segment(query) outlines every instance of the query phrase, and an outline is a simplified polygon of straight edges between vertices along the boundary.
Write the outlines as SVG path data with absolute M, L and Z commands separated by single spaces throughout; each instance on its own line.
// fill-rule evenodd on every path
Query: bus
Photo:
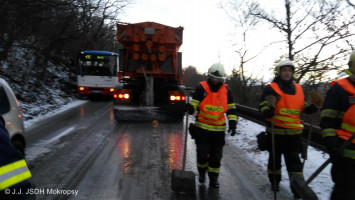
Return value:
M 105 51 L 81 51 L 79 54 L 78 66 L 77 71 L 77 90 L 79 98 L 86 97 L 93 95 L 99 95 L 112 96 L 115 90 L 115 86 L 118 84 L 118 80 L 117 73 L 118 75 L 119 54 L 117 53 Z

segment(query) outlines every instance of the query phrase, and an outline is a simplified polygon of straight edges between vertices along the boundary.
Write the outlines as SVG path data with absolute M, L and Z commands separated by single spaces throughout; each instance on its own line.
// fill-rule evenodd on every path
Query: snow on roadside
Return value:
M 261 151 L 257 149 L 256 135 L 261 132 L 265 130 L 265 127 L 256 123 L 247 120 L 239 116 L 237 130 L 240 134 L 233 136 L 227 136 L 226 139 L 237 148 L 242 149 L 251 160 L 255 162 L 255 164 L 265 169 L 265 176 L 268 176 L 266 171 L 267 167 L 268 153 L 267 151 Z M 330 173 L 331 164 L 329 164 L 309 185 L 317 195 L 319 200 L 326 200 L 330 199 L 333 184 Z M 305 163 L 304 172 L 305 179 L 307 180 L 319 167 L 321 165 L 330 157 L 326 154 L 312 147 L 308 147 L 308 158 Z M 283 160 L 282 167 L 282 180 L 280 184 L 281 188 L 283 188 L 291 192 L 289 184 L 289 179 L 287 174 L 286 167 Z
M 24 123 L 25 129 L 29 127 L 33 124 L 41 120 L 54 115 L 61 113 L 70 109 L 74 107 L 78 106 L 87 102 L 87 100 L 75 100 L 69 103 L 52 110 L 46 113 L 41 115 L 33 116 L 33 118 L 29 120 L 24 120 Z M 35 109 L 37 108 L 32 108 Z

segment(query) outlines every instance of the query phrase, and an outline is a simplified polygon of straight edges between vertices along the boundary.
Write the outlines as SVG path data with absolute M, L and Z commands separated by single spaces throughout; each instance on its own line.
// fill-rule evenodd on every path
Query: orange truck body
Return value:
M 121 46 L 119 53 L 119 58 L 118 83 L 114 96 L 114 108 L 115 118 L 119 120 L 123 118 L 124 113 L 127 113 L 127 109 L 122 110 L 124 106 L 148 106 L 160 109 L 164 111 L 172 111 L 175 115 L 182 116 L 185 103 L 185 86 L 182 85 L 182 54 L 179 50 L 183 42 L 183 27 L 172 27 L 154 22 L 145 22 L 132 24 L 117 22 L 117 39 Z
M 134 80 L 143 77 L 144 73 L 153 75 L 156 78 L 162 78 L 166 80 L 171 79 L 176 79 L 181 85 L 182 81 L 181 59 L 181 55 L 178 51 L 183 42 L 183 27 L 178 27 L 176 28 L 153 22 L 146 22 L 131 24 L 117 22 L 117 40 L 124 48 L 123 55 L 120 60 L 120 69 L 118 75 L 119 81 L 127 77 Z

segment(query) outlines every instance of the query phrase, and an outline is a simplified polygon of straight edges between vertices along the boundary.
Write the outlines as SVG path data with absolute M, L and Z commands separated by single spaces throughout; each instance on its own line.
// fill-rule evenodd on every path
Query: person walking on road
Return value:
M 189 105 L 189 114 L 192 115 L 197 111 L 195 126 L 196 126 L 194 135 L 197 153 L 197 167 L 199 174 L 199 181 L 201 185 L 205 183 L 206 171 L 208 174 L 211 188 L 219 188 L 220 185 L 218 180 L 223 152 L 223 146 L 225 145 L 226 115 L 228 120 L 228 131 L 233 137 L 236 133 L 237 120 L 236 107 L 230 89 L 224 82 L 225 78 L 225 71 L 223 65 L 219 63 L 215 63 L 208 69 L 208 80 L 199 83 L 199 84 L 196 88 Z
M 355 199 L 355 139 L 340 152 L 339 147 L 355 133 L 355 55 L 355 51 L 352 51 L 348 64 L 349 68 L 345 70 L 348 75 L 348 77 L 333 81 L 330 88 L 327 92 L 324 104 L 322 108 L 320 126 L 322 130 L 322 135 L 324 139 L 324 143 L 330 156 L 332 164 L 331 174 L 333 182 L 335 183 L 331 196 L 331 200 L 346 200 Z
M 2 116 L 0 114 L 0 199 L 2 200 L 6 199 L 13 200 L 13 199 L 20 200 L 31 200 L 35 199 L 35 195 L 30 192 L 31 191 L 27 191 L 32 188 L 32 183 L 27 179 L 31 178 L 31 174 L 29 170 L 22 154 L 12 145 L 9 134 L 5 126 L 5 122 Z
M 276 65 L 275 72 L 275 77 L 273 81 L 264 88 L 260 101 L 259 110 L 266 118 L 267 123 L 266 128 L 267 136 L 270 142 L 268 149 L 269 153 L 268 166 L 268 177 L 271 184 L 271 188 L 274 192 L 279 191 L 279 184 L 281 180 L 281 158 L 283 154 L 289 177 L 291 177 L 295 173 L 299 175 L 303 178 L 303 165 L 300 159 L 300 155 L 302 151 L 301 135 L 304 127 L 300 118 L 301 113 L 311 114 L 317 112 L 318 110 L 317 106 L 322 106 L 318 99 L 310 99 L 312 105 L 307 105 L 305 102 L 305 96 L 301 85 L 294 82 L 295 65 L 289 58 L 281 61 Z M 299 198 L 299 196 L 296 192 L 292 190 L 295 198 Z M 273 137 L 275 141 L 271 141 Z

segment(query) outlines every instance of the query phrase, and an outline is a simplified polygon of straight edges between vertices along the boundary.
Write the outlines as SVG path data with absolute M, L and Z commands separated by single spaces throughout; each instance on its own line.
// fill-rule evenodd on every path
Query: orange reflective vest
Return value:
M 349 108 L 345 113 L 342 119 L 342 121 L 341 128 L 336 130 L 337 135 L 341 138 L 345 140 L 349 139 L 350 136 L 355 133 L 355 104 L 352 104 Z M 332 82 L 331 85 L 332 86 L 336 83 L 337 83 L 348 93 L 355 98 L 355 88 L 350 81 L 345 78 L 343 79 L 337 80 Z M 351 142 L 355 144 L 355 139 Z
M 304 95 L 302 87 L 298 84 L 294 83 L 296 91 L 294 95 L 290 95 L 285 93 L 279 88 L 278 84 L 273 82 L 274 83 L 270 83 L 270 85 L 275 92 L 281 97 L 277 102 L 275 108 L 275 113 L 274 118 L 273 116 L 273 122 L 275 126 L 281 127 L 289 129 L 303 129 L 304 127 L 300 119 L 300 116 L 303 111 L 304 105 Z M 267 121 L 272 121 L 270 118 L 267 118 Z
M 205 98 L 202 101 L 199 106 L 199 111 L 197 115 L 197 121 L 201 123 L 196 123 L 196 125 L 201 127 L 202 128 L 207 129 L 213 131 L 213 130 L 218 131 L 224 131 L 225 127 L 225 113 L 227 112 L 228 108 L 228 91 L 226 87 L 228 85 L 224 84 L 222 85 L 217 92 L 212 92 L 207 82 L 205 81 L 204 81 L 200 83 L 206 92 L 207 94 Z M 203 126 L 203 124 L 212 125 L 210 126 Z M 217 127 L 215 126 L 224 126 L 222 127 L 214 128 L 212 127 Z

